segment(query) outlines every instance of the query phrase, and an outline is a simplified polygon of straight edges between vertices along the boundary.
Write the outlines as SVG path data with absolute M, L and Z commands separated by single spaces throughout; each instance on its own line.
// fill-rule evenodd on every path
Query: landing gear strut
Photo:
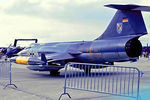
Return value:
M 84 71 L 86 75 L 89 75 L 91 72 L 91 68 L 84 68 Z

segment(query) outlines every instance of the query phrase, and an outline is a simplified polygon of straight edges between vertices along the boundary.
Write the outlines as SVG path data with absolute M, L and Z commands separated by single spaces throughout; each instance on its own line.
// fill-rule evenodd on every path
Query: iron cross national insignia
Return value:
M 122 31 L 122 25 L 124 24 L 120 23 L 117 23 L 117 32 L 120 34 Z

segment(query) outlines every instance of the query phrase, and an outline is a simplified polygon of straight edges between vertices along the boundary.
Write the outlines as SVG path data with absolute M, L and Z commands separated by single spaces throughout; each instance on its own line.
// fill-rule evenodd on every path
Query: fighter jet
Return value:
M 26 47 L 23 47 L 17 46 L 17 42 L 20 41 L 35 41 L 36 44 L 38 40 L 36 39 L 15 39 L 14 41 L 14 45 L 11 45 L 11 44 L 7 47 L 1 47 L 0 50 L 0 58 L 4 56 L 6 56 L 8 58 L 15 56 L 17 56 L 15 55 Z
M 30 66 L 26 67 L 31 70 L 38 71 L 50 71 L 50 74 L 59 74 L 59 70 L 64 67 L 65 64 L 69 62 L 91 63 L 100 64 L 114 64 L 114 62 L 136 61 L 141 54 L 142 52 L 142 45 L 140 41 L 139 42 L 139 37 L 140 37 L 147 34 L 147 30 L 142 16 L 141 11 L 150 11 L 150 7 L 146 6 L 134 5 L 122 5 L 110 4 L 104 6 L 116 9 L 117 9 L 117 11 L 114 16 L 107 28 L 102 35 L 92 41 L 87 41 L 65 42 L 61 42 L 51 43 L 39 44 L 37 43 L 31 44 L 31 46 L 25 49 L 20 52 L 18 57 L 11 58 L 11 62 L 12 61 L 19 64 L 25 64 Z M 84 68 L 86 72 L 86 70 L 88 68 Z

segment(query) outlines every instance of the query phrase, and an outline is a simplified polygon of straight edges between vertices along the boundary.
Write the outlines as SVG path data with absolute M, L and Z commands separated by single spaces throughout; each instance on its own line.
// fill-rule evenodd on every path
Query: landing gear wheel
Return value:
M 50 70 L 50 75 L 55 76 L 59 76 L 60 74 L 59 70 L 52 70 L 51 72 Z
M 110 65 L 114 65 L 114 62 L 110 62 Z

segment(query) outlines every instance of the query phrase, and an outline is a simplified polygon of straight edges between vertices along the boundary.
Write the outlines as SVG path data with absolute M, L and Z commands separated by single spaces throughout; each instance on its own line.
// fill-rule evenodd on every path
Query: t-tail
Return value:
M 102 39 L 106 39 L 122 37 L 128 36 L 133 37 L 139 37 L 143 35 L 147 34 L 147 32 L 145 24 L 142 16 L 141 11 L 150 11 L 150 7 L 146 6 L 132 5 L 119 5 L 112 4 L 108 5 L 104 5 L 107 7 L 113 8 L 118 10 L 117 11 L 112 20 L 105 31 L 101 36 L 96 39 L 97 40 Z
M 142 45 L 140 41 L 139 42 L 139 37 L 147 34 L 147 31 L 143 18 L 141 11 L 146 11 L 150 12 L 150 7 L 146 6 L 134 5 L 123 5 L 110 4 L 104 6 L 116 9 L 117 9 L 117 11 L 114 16 L 110 23 L 106 29 L 103 34 L 93 41 L 96 42 L 100 43 L 98 45 L 102 46 L 100 50 L 102 53 L 100 58 L 104 60 L 101 62 L 112 62 L 121 61 L 119 62 L 126 61 L 134 61 L 138 59 L 138 58 L 142 53 Z

